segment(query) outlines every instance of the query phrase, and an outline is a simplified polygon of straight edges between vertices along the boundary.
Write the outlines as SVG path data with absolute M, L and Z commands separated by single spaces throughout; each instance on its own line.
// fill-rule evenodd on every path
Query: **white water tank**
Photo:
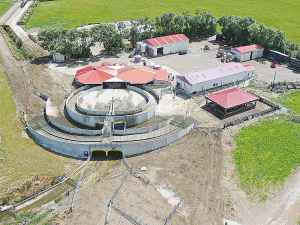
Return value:
M 151 68 L 152 70 L 154 65 L 156 65 L 152 62 L 148 62 L 147 65 L 147 67 Z
M 141 51 L 142 53 L 146 52 L 146 49 L 147 45 L 145 44 L 141 44 Z
M 142 62 L 142 56 L 141 55 L 138 55 L 134 56 L 134 61 L 135 63 L 139 63 Z
M 161 66 L 156 64 L 157 65 L 153 65 L 153 69 L 156 70 L 160 70 L 161 68 Z

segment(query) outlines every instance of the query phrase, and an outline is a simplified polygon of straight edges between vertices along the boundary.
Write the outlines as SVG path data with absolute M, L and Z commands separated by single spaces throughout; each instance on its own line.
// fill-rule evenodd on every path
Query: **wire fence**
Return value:
M 238 119 L 225 123 L 223 128 L 228 128 L 226 127 L 237 125 L 243 123 L 245 121 L 250 120 L 256 117 L 258 117 L 265 114 L 281 109 L 281 107 L 280 106 L 273 103 L 265 99 L 250 92 L 248 92 L 258 97 L 260 102 L 261 102 L 271 107 L 269 109 L 258 112 L 252 114 L 239 119 Z

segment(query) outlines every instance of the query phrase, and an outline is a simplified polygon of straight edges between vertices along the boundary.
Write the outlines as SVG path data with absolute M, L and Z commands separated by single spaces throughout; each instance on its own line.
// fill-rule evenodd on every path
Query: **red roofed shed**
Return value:
M 244 46 L 233 48 L 230 50 L 235 54 L 235 58 L 242 62 L 243 61 L 247 61 L 253 59 L 262 57 L 264 49 L 261 45 L 257 44 L 251 44 L 253 45 Z
M 147 44 L 147 51 L 150 56 L 154 56 L 165 55 L 175 53 L 182 51 L 187 51 L 188 49 L 189 39 L 183 34 L 173 34 L 175 35 L 170 35 L 166 36 L 143 40 L 143 42 Z
M 225 116 L 249 109 L 254 108 L 256 105 L 256 101 L 260 99 L 258 97 L 247 92 L 239 88 L 234 88 L 205 96 L 206 100 L 206 105 L 207 105 L 224 116 Z

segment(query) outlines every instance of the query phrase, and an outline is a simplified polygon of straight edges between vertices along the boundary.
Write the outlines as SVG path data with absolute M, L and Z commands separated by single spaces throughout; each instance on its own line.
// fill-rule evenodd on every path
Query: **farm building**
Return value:
M 247 61 L 253 59 L 262 57 L 264 49 L 261 45 L 257 44 L 253 44 L 251 45 L 238 47 L 236 48 L 232 48 L 231 51 L 235 54 L 235 58 L 241 62 L 243 61 Z
M 208 106 L 219 113 L 223 116 L 225 117 L 229 115 L 235 114 L 239 112 L 254 108 L 255 108 L 257 100 L 259 100 L 259 98 L 239 88 L 234 88 L 205 96 L 206 100 L 206 105 Z
M 80 86 L 85 85 L 99 85 L 105 83 L 103 82 L 110 83 L 116 83 L 125 82 L 126 84 L 130 84 L 135 85 L 152 83 L 157 84 L 161 84 L 168 85 L 169 83 L 168 77 L 169 75 L 166 69 L 160 70 L 155 70 L 145 66 L 98 66 L 94 67 L 90 66 L 79 70 L 76 72 L 75 79 L 76 83 Z
M 154 57 L 157 56 L 166 55 L 179 52 L 182 51 L 186 51 L 188 50 L 189 40 L 184 34 L 176 34 L 172 35 L 143 40 L 143 41 L 147 46 L 147 52 L 150 56 Z
M 223 65 L 184 74 L 177 76 L 176 81 L 178 86 L 185 90 L 186 94 L 190 94 L 205 90 L 224 85 L 234 82 L 246 79 L 252 77 L 255 73 L 255 68 L 252 66 L 244 66 L 239 63 L 229 63 Z

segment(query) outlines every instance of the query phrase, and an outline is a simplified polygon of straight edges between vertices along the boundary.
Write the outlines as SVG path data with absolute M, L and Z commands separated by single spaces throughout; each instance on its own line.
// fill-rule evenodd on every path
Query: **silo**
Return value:
M 141 44 L 141 52 L 144 53 L 146 52 L 146 49 L 147 45 L 145 44 Z

